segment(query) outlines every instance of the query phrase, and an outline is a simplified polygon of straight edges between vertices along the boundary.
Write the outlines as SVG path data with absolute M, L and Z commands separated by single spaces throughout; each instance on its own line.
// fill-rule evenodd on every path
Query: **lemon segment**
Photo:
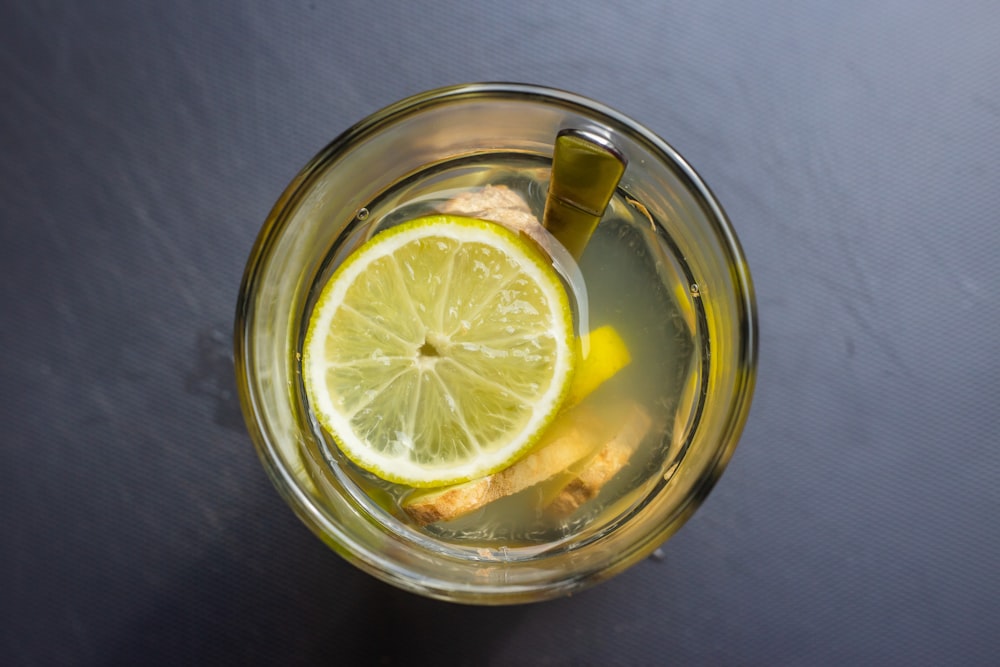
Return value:
M 584 339 L 580 341 L 580 348 L 587 350 L 586 355 L 578 360 L 573 380 L 565 402 L 568 407 L 581 401 L 631 362 L 631 356 L 628 348 L 616 329 L 609 325 L 604 325 L 586 334 Z
M 342 452 L 358 466 L 386 480 L 416 487 L 442 486 L 481 477 L 510 465 L 536 442 L 564 403 L 573 375 L 576 351 L 568 296 L 552 266 L 522 238 L 498 224 L 451 215 L 421 217 L 377 234 L 346 260 L 324 286 L 309 319 L 303 351 L 302 369 L 307 398 L 321 426 L 334 438 Z

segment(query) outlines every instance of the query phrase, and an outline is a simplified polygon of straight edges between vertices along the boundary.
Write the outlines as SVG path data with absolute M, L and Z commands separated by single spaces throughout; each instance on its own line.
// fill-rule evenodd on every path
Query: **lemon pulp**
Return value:
M 388 481 L 419 487 L 441 486 L 474 479 L 506 467 L 527 451 L 554 419 L 567 394 L 573 375 L 575 348 L 569 299 L 555 270 L 529 243 L 497 223 L 451 215 L 435 215 L 414 220 L 379 233 L 350 256 L 326 283 L 311 314 L 303 350 L 302 370 L 307 397 L 319 423 L 336 441 L 342 452 L 358 466 Z

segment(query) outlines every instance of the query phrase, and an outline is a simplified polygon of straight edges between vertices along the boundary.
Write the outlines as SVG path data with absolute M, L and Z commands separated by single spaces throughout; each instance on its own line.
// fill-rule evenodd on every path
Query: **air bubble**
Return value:
M 362 221 L 366 220 L 369 216 L 370 213 L 368 209 L 363 207 L 363 208 L 359 209 L 356 215 L 357 220 Z

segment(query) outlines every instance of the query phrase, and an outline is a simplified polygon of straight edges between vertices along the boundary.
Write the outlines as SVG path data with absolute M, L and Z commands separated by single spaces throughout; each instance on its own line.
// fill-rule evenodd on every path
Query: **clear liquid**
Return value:
M 683 451 L 689 423 L 694 414 L 701 363 L 697 323 L 702 317 L 700 300 L 663 227 L 621 189 L 614 197 L 579 262 L 586 288 L 583 319 L 577 307 L 577 321 L 591 329 L 610 323 L 628 346 L 632 361 L 586 400 L 609 402 L 621 399 L 637 402 L 651 416 L 653 425 L 625 466 L 595 496 L 569 515 L 556 517 L 542 509 L 558 480 L 540 483 L 521 492 L 493 502 L 458 519 L 419 527 L 412 523 L 399 504 L 414 490 L 384 481 L 355 466 L 341 454 L 332 438 L 311 419 L 322 452 L 312 452 L 314 458 L 328 462 L 328 473 L 341 478 L 375 519 L 399 530 L 418 530 L 457 545 L 478 548 L 515 548 L 554 543 L 583 530 L 598 530 L 637 503 L 650 486 L 661 482 Z M 341 234 L 312 287 L 305 317 L 329 276 L 349 254 L 379 231 L 423 215 L 435 213 L 444 202 L 460 193 L 490 185 L 505 185 L 522 196 L 541 220 L 549 173 L 550 160 L 521 154 L 490 153 L 433 167 L 397 184 L 363 208 Z

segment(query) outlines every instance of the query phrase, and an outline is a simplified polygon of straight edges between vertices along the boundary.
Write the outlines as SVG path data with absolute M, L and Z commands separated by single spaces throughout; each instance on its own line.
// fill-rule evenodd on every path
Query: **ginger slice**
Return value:
M 553 255 L 553 246 L 558 243 L 544 228 L 538 218 L 534 215 L 525 199 L 519 194 L 505 185 L 487 185 L 481 189 L 462 193 L 450 199 L 439 207 L 440 213 L 459 215 L 487 220 L 500 224 L 513 231 L 523 234 L 549 255 Z
M 453 520 L 495 501 L 536 485 L 573 468 L 578 462 L 590 460 L 578 474 L 568 476 L 568 482 L 550 504 L 550 508 L 561 508 L 573 498 L 578 480 L 585 476 L 584 488 L 592 489 L 594 494 L 623 467 L 649 428 L 651 421 L 645 411 L 635 403 L 629 402 L 597 407 L 585 405 L 575 407 L 562 414 L 531 453 L 507 468 L 496 473 L 461 484 L 439 489 L 417 492 L 403 503 L 403 508 L 412 519 L 420 525 Z M 606 479 L 599 479 L 603 471 Z
M 555 517 L 564 517 L 576 511 L 582 504 L 595 497 L 601 490 L 627 463 L 648 432 L 652 424 L 651 418 L 641 406 L 633 403 L 628 406 L 624 421 L 614 437 L 603 446 L 575 477 L 568 482 L 545 509 Z
M 524 232 L 526 227 L 541 224 L 532 213 L 529 206 L 523 197 L 506 186 L 488 185 L 481 189 L 462 193 L 445 202 L 439 209 L 441 213 L 469 216 L 493 221 Z
M 510 466 L 496 473 L 464 483 L 439 489 L 417 492 L 402 503 L 403 508 L 414 521 L 421 525 L 452 520 L 482 507 L 489 503 L 528 488 L 564 471 L 578 461 L 591 455 L 610 437 L 609 426 L 596 412 L 578 406 L 563 413 L 548 430 L 540 443 L 527 455 Z

